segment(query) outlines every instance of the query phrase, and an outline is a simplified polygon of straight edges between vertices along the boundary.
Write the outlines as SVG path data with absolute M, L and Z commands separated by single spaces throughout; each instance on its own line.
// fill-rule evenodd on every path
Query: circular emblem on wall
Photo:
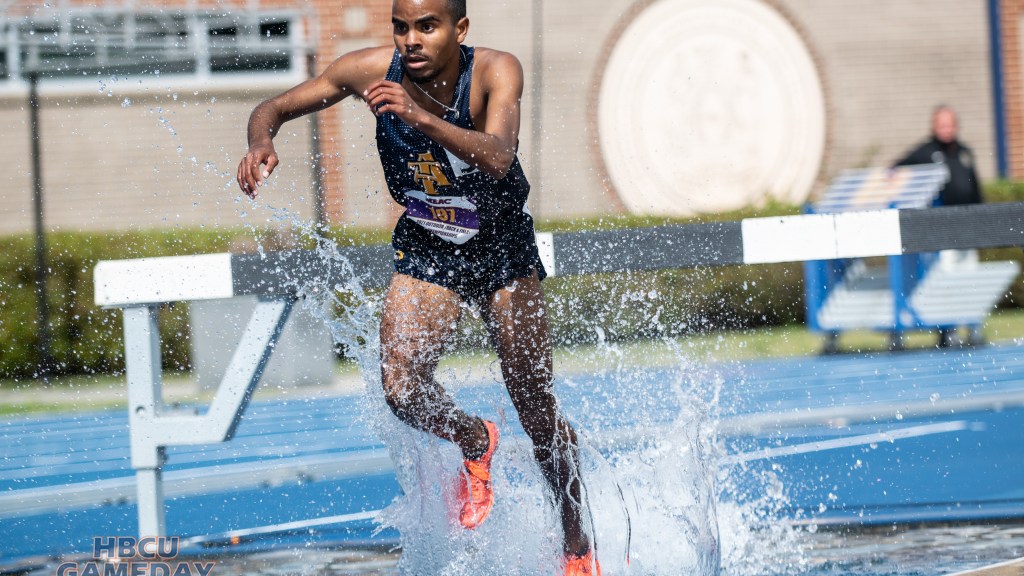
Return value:
M 605 167 L 621 200 L 632 213 L 680 216 L 737 209 L 772 199 L 798 204 L 808 197 L 820 167 L 825 145 L 825 98 L 812 56 L 793 25 L 773 8 L 759 0 L 658 0 L 641 11 L 624 30 L 613 48 L 600 84 L 598 107 L 599 140 Z

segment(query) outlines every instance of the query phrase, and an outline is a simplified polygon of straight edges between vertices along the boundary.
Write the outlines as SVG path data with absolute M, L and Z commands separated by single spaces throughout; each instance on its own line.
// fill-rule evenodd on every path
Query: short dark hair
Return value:
M 465 18 L 467 14 L 466 0 L 446 0 L 445 3 L 448 10 L 453 19 L 453 22 L 457 22 L 463 18 Z

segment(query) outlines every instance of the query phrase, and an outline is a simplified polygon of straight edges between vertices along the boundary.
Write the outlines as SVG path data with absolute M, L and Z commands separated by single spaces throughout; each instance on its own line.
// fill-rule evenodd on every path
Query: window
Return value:
M 211 72 L 254 71 L 267 70 L 290 70 L 292 58 L 289 20 L 266 20 L 247 27 L 234 24 L 209 29 L 209 41 L 210 51 L 209 64 Z
M 235 72 L 292 71 L 306 50 L 303 40 L 296 37 L 302 23 L 297 14 L 247 12 L 238 14 L 209 11 L 159 10 L 135 10 L 119 7 L 101 9 L 68 9 L 51 15 L 7 22 L 15 31 L 5 35 L 7 45 L 0 45 L 0 83 L 35 72 L 44 77 L 86 77 L 98 75 L 178 74 L 204 76 Z M 8 58 L 7 53 L 16 54 L 16 58 Z

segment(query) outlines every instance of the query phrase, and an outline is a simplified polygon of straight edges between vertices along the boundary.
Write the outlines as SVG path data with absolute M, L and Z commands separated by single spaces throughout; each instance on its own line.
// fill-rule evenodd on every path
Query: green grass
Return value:
M 97 375 L 65 375 L 52 377 L 45 382 L 41 380 L 25 379 L 0 380 L 0 392 L 14 392 L 45 389 L 50 390 L 71 390 L 85 388 L 94 388 L 106 386 L 113 386 L 124 381 L 124 376 L 101 374 Z

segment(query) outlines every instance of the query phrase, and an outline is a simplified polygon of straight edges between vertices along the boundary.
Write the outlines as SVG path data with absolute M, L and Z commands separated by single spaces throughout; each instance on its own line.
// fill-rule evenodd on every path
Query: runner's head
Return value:
M 392 12 L 393 35 L 406 74 L 413 82 L 424 83 L 434 80 L 444 71 L 454 67 L 457 72 L 459 61 L 459 45 L 464 41 L 469 27 L 465 0 L 393 0 Z

